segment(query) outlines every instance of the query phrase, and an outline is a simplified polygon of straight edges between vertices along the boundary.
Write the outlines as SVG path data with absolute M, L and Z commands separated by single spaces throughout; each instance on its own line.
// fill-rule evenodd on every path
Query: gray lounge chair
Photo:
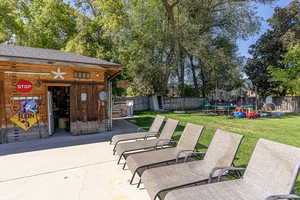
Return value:
M 140 178 L 145 169 L 159 165 L 176 161 L 176 163 L 180 159 L 185 157 L 188 152 L 193 152 L 200 137 L 203 131 L 204 127 L 203 126 L 195 125 L 188 122 L 185 128 L 176 147 L 156 150 L 156 151 L 143 152 L 129 155 L 126 160 L 126 163 L 133 174 L 130 184 L 132 183 L 136 174 L 138 174 Z M 140 180 L 137 186 L 138 188 L 142 180 Z
M 243 177 L 240 179 L 209 184 L 175 190 L 168 192 L 164 200 L 246 200 L 265 200 L 288 199 L 300 199 L 300 197 L 290 194 L 292 191 L 296 180 L 300 165 L 300 149 L 298 148 L 270 141 L 264 139 L 260 139 L 257 144 Z M 216 168 L 211 174 L 218 170 L 220 175 L 229 170 L 241 170 L 231 167 L 224 167 L 222 168 Z
M 157 135 L 158 134 L 163 122 L 165 118 L 165 117 L 160 115 L 156 115 L 156 116 L 148 132 L 142 132 L 132 133 L 122 134 L 116 135 L 111 138 L 110 144 L 111 144 L 115 145 L 113 151 L 114 149 L 114 154 L 115 152 L 116 146 L 121 142 L 127 141 L 140 139 L 144 139 L 147 137 L 153 137 Z
M 131 152 L 141 150 L 145 150 L 154 149 L 160 147 L 162 147 L 170 143 L 171 139 L 172 136 L 179 122 L 179 120 L 168 119 L 165 125 L 158 138 L 157 139 L 145 140 L 138 140 L 140 141 L 122 143 L 118 144 L 116 148 L 116 152 L 119 157 L 118 164 L 119 164 L 122 157 L 126 159 L 126 155 Z M 124 165 L 123 169 L 125 167 L 125 163 Z
M 231 166 L 235 157 L 237 151 L 242 140 L 243 136 L 236 134 L 219 130 L 217 130 L 210 144 L 206 153 L 202 152 L 193 152 L 189 154 L 186 158 L 193 155 L 198 154 L 205 154 L 204 159 L 196 161 L 161 167 L 149 169 L 144 172 L 141 179 L 150 197 L 154 200 L 158 197 L 158 198 L 162 200 L 167 191 L 193 185 L 200 183 L 207 182 L 209 177 L 210 172 L 216 167 L 221 166 Z

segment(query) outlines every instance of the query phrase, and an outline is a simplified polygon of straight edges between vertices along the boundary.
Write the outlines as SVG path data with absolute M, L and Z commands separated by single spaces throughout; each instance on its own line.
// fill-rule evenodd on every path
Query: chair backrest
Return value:
M 266 140 L 264 139 L 260 139 L 257 144 L 248 165 L 243 178 L 246 184 L 250 184 L 261 189 L 268 197 L 268 195 L 289 194 L 292 190 L 295 183 L 300 165 L 300 149 L 295 147 Z
M 166 122 L 166 123 L 163 128 L 159 137 L 159 139 L 166 139 L 168 140 L 172 138 L 173 133 L 174 133 L 177 126 L 179 122 L 179 120 L 169 119 Z
M 183 150 L 194 150 L 199 139 L 204 129 L 204 126 L 197 125 L 189 123 L 187 123 L 176 147 L 178 151 Z
M 204 167 L 208 174 L 214 167 L 225 166 L 231 166 L 235 157 L 235 156 L 243 138 L 243 137 L 244 136 L 233 133 L 228 132 L 221 130 L 218 129 L 215 134 L 208 148 L 204 158 L 202 162 L 203 162 L 206 167 Z
M 156 116 L 149 130 L 149 132 L 158 133 L 160 129 L 165 118 L 165 117 L 160 115 L 156 115 Z

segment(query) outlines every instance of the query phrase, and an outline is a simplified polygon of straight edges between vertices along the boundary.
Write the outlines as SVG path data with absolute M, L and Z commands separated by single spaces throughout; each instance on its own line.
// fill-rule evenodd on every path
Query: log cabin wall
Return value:
M 24 140 L 30 138 L 41 138 L 48 137 L 48 86 L 63 86 L 68 85 L 70 88 L 70 110 L 71 134 L 77 135 L 100 132 L 106 130 L 107 116 L 107 103 L 99 100 L 99 92 L 107 90 L 105 77 L 106 69 L 104 68 L 75 67 L 69 66 L 50 65 L 26 63 L 0 62 L 0 104 L 1 108 L 0 115 L 1 118 L 0 123 L 2 135 L 2 142 L 8 142 Z M 39 122 L 32 128 L 27 133 L 10 121 L 10 118 L 20 111 L 20 97 L 32 98 L 33 97 L 37 99 L 39 106 Z M 31 91 L 27 93 L 21 93 L 16 90 L 16 83 L 21 80 L 26 80 L 32 83 L 33 87 Z M 77 78 L 73 75 L 77 72 L 83 72 L 91 74 L 89 78 Z M 61 77 L 56 77 L 52 72 L 60 72 L 66 73 Z M 87 98 L 85 101 L 81 99 L 82 94 L 86 94 Z

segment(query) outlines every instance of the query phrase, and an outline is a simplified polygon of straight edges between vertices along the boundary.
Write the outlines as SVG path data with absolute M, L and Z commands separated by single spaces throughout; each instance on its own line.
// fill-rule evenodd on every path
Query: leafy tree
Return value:
M 180 90 L 183 91 L 184 89 L 186 73 L 186 64 L 185 60 L 187 57 L 196 62 L 190 62 L 190 67 L 193 74 L 193 78 L 195 87 L 197 90 L 200 86 L 197 82 L 197 72 L 201 71 L 204 72 L 208 65 L 202 66 L 203 63 L 210 63 L 212 68 L 217 69 L 219 65 L 217 64 L 212 64 L 213 57 L 216 49 L 212 48 L 207 44 L 219 37 L 226 38 L 232 42 L 235 43 L 238 38 L 245 38 L 257 32 L 259 25 L 259 19 L 255 14 L 255 10 L 251 8 L 250 3 L 252 1 L 220 0 L 205 1 L 199 0 L 183 0 L 179 1 L 173 0 L 161 0 L 167 19 L 168 24 L 167 29 L 172 33 L 172 37 L 171 37 L 175 55 L 175 59 L 176 73 L 178 78 Z M 202 83 L 207 84 L 207 79 L 213 79 L 209 73 L 202 74 Z M 227 65 L 228 71 L 236 67 L 235 64 Z M 211 88 L 209 85 L 203 85 L 204 90 Z M 209 56 L 204 57 L 202 53 L 206 51 Z M 229 60 L 229 58 L 224 58 L 229 54 L 224 53 L 223 58 Z M 223 48 L 218 48 L 219 53 L 225 49 Z M 207 47 L 211 50 L 202 49 Z M 209 91 L 202 92 L 203 95 Z M 231 54 L 232 57 L 237 55 Z M 216 72 L 217 70 L 210 69 Z M 238 58 L 233 59 L 233 60 L 237 60 Z
M 6 14 L 0 15 L 0 23 L 4 28 L 0 30 L 0 40 L 21 45 L 65 50 L 76 53 L 122 63 L 127 68 L 118 79 L 126 79 L 132 84 L 128 90 L 132 95 L 146 95 L 154 93 L 167 94 L 170 83 L 179 87 L 181 95 L 186 95 L 185 88 L 195 88 L 197 93 L 201 92 L 204 97 L 215 88 L 230 89 L 240 85 L 240 68 L 241 61 L 236 52 L 236 38 L 246 38 L 257 31 L 259 26 L 259 19 L 255 15 L 255 10 L 249 6 L 251 1 L 237 0 L 212 0 L 208 1 L 200 0 L 147 0 L 143 1 L 135 0 L 128 1 L 122 0 L 76 0 L 72 1 L 50 0 L 0 0 L 1 4 L 0 9 Z
M 278 83 L 270 80 L 272 79 L 272 75 L 268 69 L 270 65 L 279 69 L 283 69 L 288 67 L 284 61 L 282 56 L 287 52 L 289 47 L 297 43 L 299 44 L 300 33 L 299 29 L 300 19 L 300 4 L 299 0 L 295 0 L 285 8 L 276 8 L 274 14 L 271 19 L 268 20 L 272 30 L 269 30 L 264 34 L 261 37 L 255 44 L 251 46 L 250 53 L 252 56 L 251 60 L 249 58 L 245 67 L 245 71 L 260 95 L 265 96 L 272 94 L 285 95 L 286 90 L 281 88 L 278 91 Z
M 300 46 L 299 45 L 292 47 L 283 57 L 283 61 L 288 67 L 283 69 L 275 67 L 270 66 L 268 69 L 273 77 L 269 80 L 280 84 L 278 84 L 278 89 L 281 90 L 285 91 L 289 94 L 294 95 L 299 95 L 300 93 Z
M 13 34 L 15 33 L 20 29 L 19 24 L 17 18 L 17 12 L 15 12 L 14 7 L 14 3 L 10 1 L 4 0 L 0 0 L 0 28 L 1 26 L 0 33 L 0 43 L 11 40 L 13 38 Z
M 122 31 L 112 35 L 117 47 L 114 49 L 115 57 L 123 63 L 127 68 L 125 72 L 127 76 L 133 83 L 130 89 L 131 94 L 136 94 L 147 95 L 155 93 L 166 94 L 169 77 L 173 67 L 172 63 L 173 61 L 172 53 L 173 51 L 170 44 L 169 34 L 165 28 L 164 14 L 161 10 L 160 5 L 154 0 L 150 0 L 145 3 L 141 1 L 132 1 L 127 8 L 127 13 L 130 13 L 127 20 L 128 20 Z
M 9 25 L 4 32 L 0 31 L 2 35 L 7 35 L 5 40 L 18 45 L 47 48 L 56 49 L 62 49 L 70 38 L 76 33 L 76 19 L 75 10 L 69 4 L 56 0 L 34 0 L 36 1 L 28 0 L 2 0 L 1 5 L 10 5 L 9 9 L 6 12 L 6 16 L 1 17 L 0 21 L 10 21 Z

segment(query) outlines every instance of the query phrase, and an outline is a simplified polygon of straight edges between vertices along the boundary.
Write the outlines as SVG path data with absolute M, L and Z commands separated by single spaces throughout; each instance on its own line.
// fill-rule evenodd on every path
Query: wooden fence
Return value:
M 187 98 L 175 97 L 160 97 L 159 105 L 160 109 L 165 110 L 184 110 L 189 109 L 187 110 L 193 109 L 197 109 L 201 107 L 199 106 L 203 103 L 205 99 L 201 98 L 185 97 Z M 152 98 L 147 96 L 139 96 L 137 97 L 130 97 L 118 98 L 114 99 L 114 102 L 126 101 L 127 100 L 132 100 L 134 101 L 134 105 L 133 109 L 134 111 L 149 110 L 153 110 L 153 105 Z

